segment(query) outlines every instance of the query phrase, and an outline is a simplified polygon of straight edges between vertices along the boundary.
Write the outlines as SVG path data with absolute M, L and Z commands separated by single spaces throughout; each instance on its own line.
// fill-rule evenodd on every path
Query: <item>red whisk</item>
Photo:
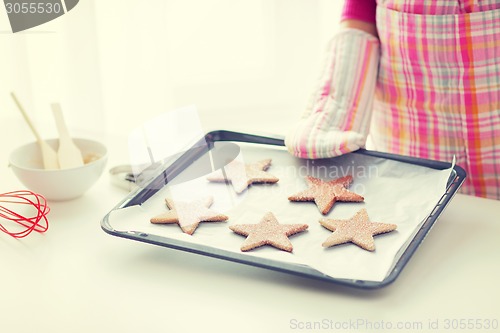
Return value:
M 0 230 L 16 238 L 23 238 L 30 234 L 32 231 L 43 232 L 47 231 L 48 227 L 48 223 L 47 214 L 49 213 L 50 209 L 45 198 L 41 195 L 27 190 L 21 190 L 0 194 Z M 9 231 L 2 223 L 2 219 L 4 219 L 17 224 L 15 229 L 19 229 L 20 225 L 22 229 L 19 231 Z M 26 205 L 31 206 L 34 210 L 31 209 L 25 214 L 14 211 L 16 205 Z M 10 208 L 3 205 L 7 204 Z

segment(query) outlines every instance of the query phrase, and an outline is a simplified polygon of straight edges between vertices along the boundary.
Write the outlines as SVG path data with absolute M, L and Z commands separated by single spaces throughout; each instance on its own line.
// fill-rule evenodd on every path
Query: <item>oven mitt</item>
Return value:
M 379 40 L 375 37 L 358 29 L 346 28 L 335 35 L 329 44 L 326 65 L 319 82 L 319 86 L 314 92 L 310 103 L 300 120 L 285 138 L 285 143 L 289 151 L 294 155 L 301 158 L 326 158 L 341 155 L 364 147 L 368 133 L 375 90 L 379 59 Z

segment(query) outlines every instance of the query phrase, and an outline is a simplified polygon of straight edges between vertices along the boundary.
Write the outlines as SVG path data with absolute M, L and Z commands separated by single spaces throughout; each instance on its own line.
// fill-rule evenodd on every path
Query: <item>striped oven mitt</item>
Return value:
M 285 138 L 285 143 L 289 151 L 294 155 L 301 158 L 326 158 L 341 155 L 364 147 L 369 129 L 379 61 L 379 40 L 375 37 L 358 29 L 346 28 L 335 35 L 329 44 L 326 67 L 320 79 L 319 86 L 314 92 L 309 106 L 304 113 L 301 119 Z

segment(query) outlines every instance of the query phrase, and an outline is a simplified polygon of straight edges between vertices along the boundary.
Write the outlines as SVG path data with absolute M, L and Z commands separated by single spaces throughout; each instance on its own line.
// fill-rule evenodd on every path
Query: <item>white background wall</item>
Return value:
M 23 121 L 9 96 L 9 91 L 15 91 L 37 123 L 42 127 L 42 135 L 48 137 L 57 135 L 48 104 L 58 100 L 62 105 L 72 132 L 79 135 L 125 136 L 139 124 L 166 111 L 194 103 L 199 109 L 202 125 L 212 128 L 220 126 L 252 131 L 256 130 L 280 133 L 297 119 L 305 106 L 318 75 L 326 44 L 337 28 L 342 1 L 335 0 L 82 0 L 74 9 L 56 20 L 24 32 L 12 34 L 5 11 L 0 10 L 0 112 L 7 114 L 14 123 Z M 32 138 L 27 126 L 20 125 L 18 131 L 28 142 Z

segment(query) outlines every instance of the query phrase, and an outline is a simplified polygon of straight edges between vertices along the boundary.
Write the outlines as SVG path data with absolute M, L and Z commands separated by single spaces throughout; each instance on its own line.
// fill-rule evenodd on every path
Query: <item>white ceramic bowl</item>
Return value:
M 105 146 L 97 141 L 87 139 L 73 138 L 74 142 L 81 150 L 85 163 L 83 166 L 74 168 L 54 170 L 47 170 L 43 169 L 43 164 L 40 150 L 38 144 L 34 142 L 24 145 L 14 150 L 9 157 L 9 163 L 11 168 L 17 177 L 28 189 L 44 196 L 47 200 L 60 201 L 74 199 L 84 194 L 99 178 L 102 174 L 107 160 L 107 150 Z M 51 146 L 57 151 L 58 144 L 58 139 L 45 140 Z

